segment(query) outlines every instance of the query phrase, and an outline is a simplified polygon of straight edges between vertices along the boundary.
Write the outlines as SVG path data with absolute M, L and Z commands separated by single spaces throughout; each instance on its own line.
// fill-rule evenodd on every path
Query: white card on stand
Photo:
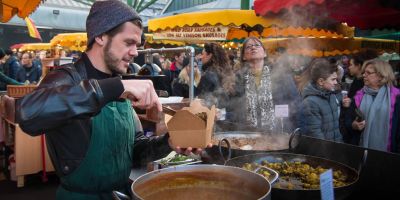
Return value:
M 289 117 L 289 108 L 287 104 L 283 105 L 275 105 L 275 117 L 280 118 L 285 118 Z

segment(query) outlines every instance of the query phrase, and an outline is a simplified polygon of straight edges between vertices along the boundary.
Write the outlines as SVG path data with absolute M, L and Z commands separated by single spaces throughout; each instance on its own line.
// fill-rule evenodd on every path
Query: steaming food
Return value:
M 289 147 L 288 141 L 289 141 L 290 136 L 285 134 L 279 134 L 275 135 L 271 134 L 264 134 L 260 135 L 257 137 L 252 137 L 240 136 L 242 137 L 229 136 L 227 137 L 222 134 L 221 136 L 215 135 L 212 139 L 212 143 L 216 145 L 218 145 L 220 139 L 224 138 L 228 138 L 229 141 L 233 149 L 252 150 L 274 151 L 277 150 L 288 149 Z
M 290 189 L 320 189 L 319 181 L 320 182 L 319 178 L 320 174 L 326 171 L 327 169 L 320 166 L 314 167 L 307 163 L 303 162 L 281 162 L 273 163 L 265 160 L 261 162 L 261 166 L 267 167 L 277 171 L 279 174 L 278 182 L 272 186 L 275 188 Z M 333 170 L 333 183 L 334 187 L 341 187 L 350 184 L 349 179 L 346 174 L 339 170 Z M 242 168 L 252 171 L 256 169 L 260 165 L 256 163 L 245 163 Z M 270 176 L 267 174 L 265 175 L 261 170 L 256 172 L 268 178 Z
M 261 191 L 255 186 L 248 183 L 246 184 L 236 176 L 218 171 L 208 171 L 206 172 L 199 171 L 195 172 L 173 172 L 162 174 L 157 177 L 145 182 L 134 189 L 137 194 L 142 198 L 146 200 L 157 200 L 161 199 L 166 200 L 184 200 L 188 199 L 195 200 L 213 199 L 230 200 L 257 199 L 263 195 L 263 191 Z

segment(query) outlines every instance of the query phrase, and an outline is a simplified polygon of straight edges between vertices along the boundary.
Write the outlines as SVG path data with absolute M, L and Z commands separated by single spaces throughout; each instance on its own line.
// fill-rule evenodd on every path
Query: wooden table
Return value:
M 45 142 L 41 136 L 33 137 L 23 132 L 18 123 L 15 122 L 15 99 L 10 97 L 2 96 L 0 101 L 1 105 L 0 109 L 1 111 L 1 118 L 2 130 L 1 130 L 5 137 L 6 145 L 10 146 L 14 146 L 14 153 L 16 168 L 17 183 L 17 187 L 23 187 L 24 185 L 26 175 L 33 174 L 43 171 L 43 162 L 45 160 L 46 172 L 54 171 L 54 168 L 49 157 L 45 143 Z M 42 149 L 43 147 L 45 151 L 44 159 L 43 161 Z M 11 128 L 14 127 L 15 131 L 12 133 Z M 13 137 L 15 138 L 8 138 Z

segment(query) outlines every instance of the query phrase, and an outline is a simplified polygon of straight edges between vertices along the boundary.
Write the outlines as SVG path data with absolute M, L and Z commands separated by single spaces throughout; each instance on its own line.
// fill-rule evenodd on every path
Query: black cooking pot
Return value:
M 312 166 L 320 166 L 327 169 L 340 170 L 348 177 L 347 184 L 341 187 L 335 187 L 334 190 L 335 199 L 344 199 L 350 195 L 354 188 L 356 183 L 359 178 L 359 173 L 366 160 L 367 154 L 366 150 L 360 164 L 358 171 L 344 164 L 323 158 L 305 155 L 297 154 L 276 152 L 264 153 L 253 154 L 237 157 L 229 160 L 224 164 L 230 166 L 243 167 L 244 164 L 249 163 L 254 163 L 261 164 L 262 161 L 268 161 L 269 163 L 284 162 L 295 162 L 297 161 L 306 163 Z M 280 199 L 291 200 L 301 200 L 305 199 L 310 200 L 317 199 L 321 199 L 320 189 L 288 189 L 278 188 L 273 185 L 272 190 L 272 195 L 274 200 Z M 280 182 L 279 178 L 277 182 Z

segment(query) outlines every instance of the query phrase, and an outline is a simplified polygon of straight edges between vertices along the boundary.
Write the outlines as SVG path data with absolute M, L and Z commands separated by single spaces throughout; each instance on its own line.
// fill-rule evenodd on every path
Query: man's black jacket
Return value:
M 118 101 L 123 89 L 121 81 L 118 76 L 101 79 L 93 79 L 89 72 L 95 70 L 86 54 L 83 54 L 81 59 L 77 61 L 74 65 L 67 65 L 50 72 L 43 80 L 37 89 L 31 93 L 18 100 L 16 104 L 16 118 L 23 131 L 33 136 L 45 134 L 49 153 L 57 173 L 61 176 L 69 174 L 75 170 L 84 158 L 88 148 L 91 135 L 91 118 L 97 114 L 108 103 L 112 101 Z M 150 161 L 164 156 L 172 150 L 168 145 L 168 133 L 165 137 L 149 138 L 144 136 L 142 132 L 136 132 L 134 152 L 134 165 L 144 164 Z

